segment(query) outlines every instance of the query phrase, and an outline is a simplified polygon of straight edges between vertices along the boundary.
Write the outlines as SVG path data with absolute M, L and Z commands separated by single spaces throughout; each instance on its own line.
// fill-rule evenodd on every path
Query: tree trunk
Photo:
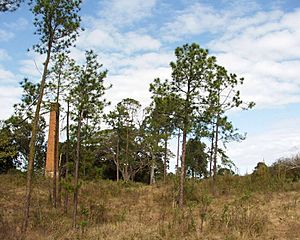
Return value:
M 176 170 L 176 174 L 178 174 L 179 163 L 180 153 L 179 154 L 180 150 L 180 130 L 179 128 L 178 135 L 177 150 L 177 159 Z
M 164 182 L 166 181 L 167 169 L 167 142 L 168 144 L 167 138 L 165 138 L 164 143 L 165 143 L 164 150 Z
M 219 128 L 218 123 L 219 119 L 217 118 L 215 133 L 215 137 L 214 152 L 213 175 L 213 193 L 215 196 L 216 192 L 216 186 L 217 170 L 217 162 L 218 146 L 218 126 Z
M 25 235 L 28 225 L 29 213 L 31 196 L 32 186 L 32 178 L 34 165 L 35 151 L 35 147 L 37 131 L 39 123 L 40 111 L 42 101 L 43 97 L 46 78 L 48 70 L 48 67 L 50 59 L 52 45 L 51 44 L 51 39 L 50 37 L 48 44 L 47 56 L 44 64 L 44 68 L 42 76 L 41 83 L 39 91 L 39 95 L 36 107 L 36 109 L 34 117 L 32 124 L 32 131 L 29 148 L 29 157 L 28 162 L 27 177 L 26 190 L 24 206 L 24 211 L 23 222 L 21 231 L 22 235 Z
M 55 151 L 54 168 L 53 187 L 53 204 L 56 209 L 57 203 L 57 196 L 58 194 L 59 203 L 58 203 L 60 207 L 61 201 L 61 192 L 60 175 L 57 181 L 57 173 L 58 171 L 58 175 L 62 174 L 61 173 L 59 167 L 60 169 L 59 160 L 58 162 L 59 150 L 59 114 L 60 116 L 59 109 L 59 103 L 60 89 L 61 79 L 61 75 L 60 73 L 58 77 L 57 88 L 57 92 L 56 101 L 57 107 L 56 105 L 57 110 L 56 115 L 56 122 L 55 141 Z M 58 192 L 56 192 L 57 184 L 58 186 Z
M 57 196 L 57 201 L 59 208 L 61 205 L 61 186 L 62 188 L 61 183 L 62 173 L 63 169 L 62 164 L 62 154 L 61 152 L 59 156 L 58 173 L 58 189 L 57 193 L 58 197 Z
M 128 159 L 129 143 L 129 135 L 128 128 L 127 126 L 126 139 L 126 156 L 125 171 L 125 179 L 123 179 L 127 182 L 129 180 L 128 173 L 128 163 L 129 163 Z
M 116 157 L 116 161 L 117 165 L 116 163 L 117 170 L 115 171 L 117 171 L 116 175 L 117 179 L 117 182 L 119 182 L 119 135 L 117 139 L 117 144 Z
M 67 140 L 66 147 L 66 155 L 65 172 L 65 178 L 67 182 L 68 180 L 68 174 L 69 168 L 68 170 L 69 158 L 69 110 L 70 104 L 68 99 L 67 102 L 67 119 L 66 136 Z M 64 207 L 64 211 L 66 214 L 68 210 L 69 200 L 68 191 L 66 188 L 65 195 Z
M 78 122 L 77 134 L 77 138 L 76 157 L 75 165 L 74 184 L 74 200 L 73 219 L 73 228 L 76 228 L 77 207 L 78 203 L 78 187 L 79 169 L 80 150 L 80 143 L 82 118 L 83 112 L 80 112 Z
M 151 162 L 150 177 L 150 185 L 155 183 L 155 158 L 153 153 L 151 150 L 151 158 L 152 162 Z
M 58 97 L 57 100 L 56 105 L 57 103 L 56 110 L 57 108 L 56 114 L 56 118 L 55 135 L 54 155 L 54 159 L 53 180 L 53 207 L 56 208 L 57 204 L 57 181 L 58 157 L 58 150 L 59 132 L 59 114 Z M 58 93 L 59 95 L 59 91 L 58 89 Z
M 179 201 L 179 207 L 181 207 L 182 208 L 184 204 L 184 190 L 185 172 L 185 164 L 186 146 L 186 134 L 187 136 L 186 125 L 183 129 L 183 136 L 182 149 L 181 166 L 181 173 L 180 184 Z
M 214 140 L 215 130 L 215 126 L 213 125 L 212 133 L 211 142 L 210 156 L 209 161 L 209 176 L 212 177 L 212 166 L 214 151 Z

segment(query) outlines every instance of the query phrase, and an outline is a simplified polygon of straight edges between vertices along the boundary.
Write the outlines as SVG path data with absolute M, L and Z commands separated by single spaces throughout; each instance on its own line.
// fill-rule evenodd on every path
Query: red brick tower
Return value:
M 48 143 L 47 147 L 46 164 L 45 174 L 48 176 L 53 177 L 54 173 L 54 168 L 55 166 L 57 170 L 58 162 L 58 153 L 59 133 L 59 105 L 56 103 L 51 103 L 50 117 L 49 128 Z

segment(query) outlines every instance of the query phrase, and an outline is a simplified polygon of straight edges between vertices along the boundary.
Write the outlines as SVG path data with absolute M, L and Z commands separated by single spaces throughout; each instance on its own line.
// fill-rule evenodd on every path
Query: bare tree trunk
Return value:
M 215 130 L 215 126 L 213 125 L 212 133 L 211 142 L 210 156 L 209 161 L 209 176 L 212 177 L 212 166 L 214 151 L 214 140 Z
M 65 178 L 68 182 L 68 174 L 69 154 L 69 110 L 70 104 L 68 99 L 67 101 L 67 119 L 66 136 L 67 140 L 66 151 L 66 155 L 65 172 Z M 64 208 L 64 210 L 66 214 L 68 210 L 69 200 L 68 191 L 66 188 L 65 195 L 65 201 Z
M 59 133 L 59 109 L 58 98 L 57 96 L 56 109 L 56 120 L 55 133 L 55 137 L 54 154 L 54 166 L 53 173 L 54 171 L 53 178 L 53 205 L 55 209 L 57 206 L 57 181 L 58 157 L 58 151 Z M 58 89 L 58 93 L 59 95 L 59 91 Z
M 187 136 L 186 126 L 184 126 L 183 131 L 183 135 L 182 150 L 181 167 L 181 173 L 180 184 L 179 201 L 179 207 L 181 207 L 182 208 L 184 204 L 184 191 L 185 173 L 185 164 L 186 146 L 186 134 Z
M 57 109 L 56 114 L 56 122 L 55 141 L 55 149 L 54 168 L 53 187 L 53 204 L 56 209 L 57 203 L 57 193 L 58 195 L 59 203 L 58 203 L 60 207 L 61 201 L 60 203 L 61 198 L 61 194 L 60 176 L 58 176 L 58 181 L 57 178 L 57 173 L 60 174 L 60 169 L 59 171 L 60 166 L 58 162 L 59 150 L 59 114 L 60 116 L 59 105 L 60 88 L 61 80 L 61 74 L 59 74 L 58 79 L 57 85 L 56 108 Z M 56 190 L 58 184 L 58 193 Z
M 129 180 L 128 173 L 128 163 L 129 163 L 128 159 L 129 143 L 129 135 L 128 128 L 127 126 L 126 141 L 126 156 L 125 171 L 125 179 L 123 179 L 127 182 Z
M 179 163 L 180 153 L 179 154 L 180 148 L 180 130 L 179 128 L 178 134 L 177 149 L 177 159 L 176 170 L 176 174 L 178 174 Z
M 214 152 L 214 157 L 213 174 L 213 193 L 215 196 L 216 192 L 216 186 L 217 170 L 217 162 L 218 146 L 218 126 L 219 128 L 218 124 L 219 118 L 217 118 L 215 133 L 215 137 Z
M 118 135 L 117 141 L 117 145 L 116 156 L 116 160 L 117 164 L 116 164 L 117 169 L 116 172 L 117 170 L 116 176 L 117 178 L 117 182 L 119 182 L 119 137 Z
M 62 188 L 61 183 L 62 173 L 63 169 L 62 164 L 62 153 L 59 154 L 58 175 L 58 196 L 57 200 L 59 208 L 61 205 L 61 186 Z
M 164 140 L 165 145 L 164 148 L 164 182 L 166 181 L 167 169 L 167 144 L 168 142 L 166 137 Z
M 78 122 L 77 134 L 77 138 L 76 157 L 75 165 L 74 184 L 74 200 L 73 219 L 73 228 L 76 228 L 77 207 L 78 203 L 78 187 L 79 169 L 80 150 L 81 130 L 82 118 L 83 112 L 80 112 Z
M 155 158 L 153 153 L 151 150 L 151 162 L 150 177 L 150 185 L 155 183 Z
M 24 237 L 27 230 L 29 215 L 30 203 L 31 199 L 32 183 L 32 178 L 34 165 L 35 151 L 36 138 L 40 115 L 40 110 L 44 92 L 46 78 L 48 70 L 48 67 L 50 59 L 52 44 L 51 46 L 52 38 L 50 38 L 48 44 L 47 56 L 44 64 L 44 68 L 43 72 L 39 91 L 39 95 L 38 99 L 35 113 L 34 118 L 32 122 L 32 131 L 29 148 L 29 157 L 28 162 L 27 177 L 26 190 L 24 206 L 24 211 L 23 222 L 21 232 Z

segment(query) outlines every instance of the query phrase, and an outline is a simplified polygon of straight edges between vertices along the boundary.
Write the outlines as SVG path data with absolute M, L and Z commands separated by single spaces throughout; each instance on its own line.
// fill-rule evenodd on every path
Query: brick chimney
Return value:
M 57 103 L 51 103 L 50 116 L 49 128 L 48 143 L 47 147 L 46 164 L 45 175 L 51 177 L 55 176 L 54 175 L 54 168 L 56 164 L 56 172 L 57 174 L 58 164 L 58 153 L 59 133 L 59 104 Z M 57 163 L 54 165 L 55 161 Z

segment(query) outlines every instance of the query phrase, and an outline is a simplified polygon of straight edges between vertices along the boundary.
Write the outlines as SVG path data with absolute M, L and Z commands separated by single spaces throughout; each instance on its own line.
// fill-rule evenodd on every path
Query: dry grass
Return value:
M 208 190 L 210 185 L 209 181 L 187 181 L 187 205 L 182 211 L 176 207 L 176 189 L 177 181 L 171 178 L 167 184 L 158 183 L 155 187 L 134 183 L 119 183 L 108 181 L 83 182 L 80 191 L 79 202 L 78 230 L 71 229 L 71 222 L 72 208 L 65 215 L 62 208 L 53 209 L 49 200 L 49 183 L 42 176 L 35 179 L 30 219 L 30 226 L 27 239 L 55 239 L 59 240 L 76 239 L 84 240 L 99 239 L 113 240 L 140 239 L 176 239 L 225 239 L 229 240 L 238 239 L 300 239 L 300 198 L 299 183 L 292 183 L 292 187 L 286 187 L 281 191 L 270 191 L 269 187 L 265 193 L 260 187 L 258 191 L 253 191 L 254 187 L 249 186 L 245 188 L 249 180 L 245 178 L 229 178 L 219 179 L 219 190 L 217 196 L 213 197 Z M 0 175 L 0 239 L 18 239 L 22 217 L 22 212 L 25 176 L 18 174 Z

